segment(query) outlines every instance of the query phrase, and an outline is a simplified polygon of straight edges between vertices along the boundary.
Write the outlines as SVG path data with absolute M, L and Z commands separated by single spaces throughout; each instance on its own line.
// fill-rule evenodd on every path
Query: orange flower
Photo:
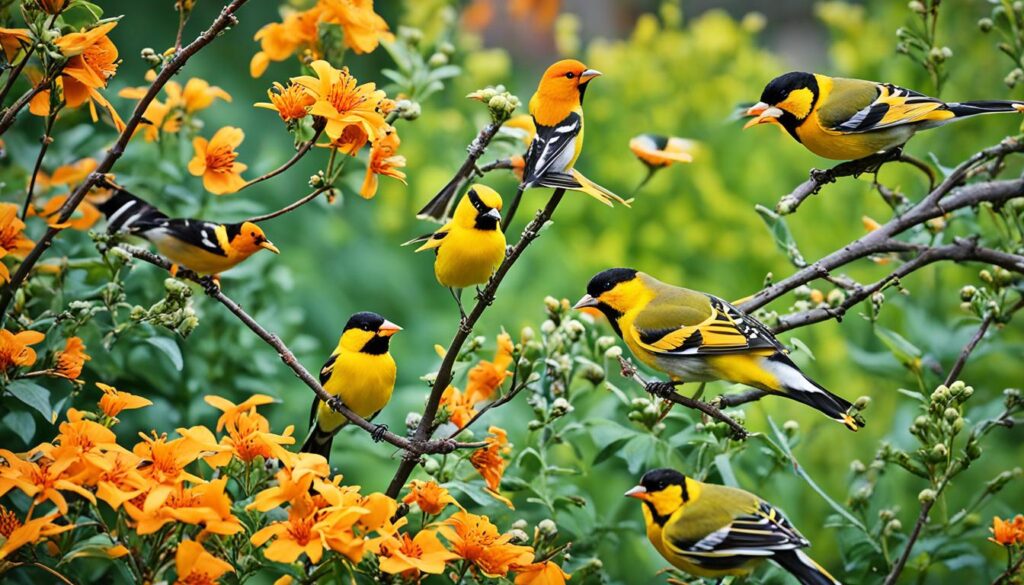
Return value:
M 101 469 L 96 479 L 96 498 L 105 502 L 114 510 L 118 510 L 124 503 L 145 493 L 149 487 L 148 483 L 139 472 L 138 468 L 142 461 L 139 457 L 132 453 L 126 451 L 109 454 L 101 460 L 106 464 Z
M 67 339 L 65 349 L 57 353 L 56 358 L 55 374 L 70 380 L 77 380 L 81 373 L 85 361 L 92 359 L 85 352 L 85 345 L 79 337 L 75 336 Z
M 493 19 L 494 15 L 494 11 L 493 0 L 471 0 L 473 1 L 462 10 L 461 19 L 463 26 L 472 31 L 480 31 L 487 27 Z
M 460 428 L 466 425 L 477 413 L 474 407 L 475 402 L 468 393 L 464 394 L 454 386 L 449 386 L 442 394 L 440 405 L 448 413 L 450 422 Z
M 302 86 L 291 84 L 286 88 L 280 82 L 274 82 L 272 88 L 266 92 L 271 102 L 260 102 L 255 104 L 256 107 L 277 111 L 281 119 L 287 123 L 307 117 L 309 108 L 316 100 L 313 96 L 309 95 Z
M 233 97 L 220 87 L 210 85 L 207 81 L 200 78 L 189 78 L 183 89 L 177 82 L 171 81 L 167 83 L 164 90 L 167 96 L 167 105 L 171 108 L 181 107 L 188 114 L 192 114 L 210 107 L 216 99 L 221 99 L 227 102 L 231 102 Z
M 234 150 L 244 140 L 244 132 L 238 128 L 228 126 L 220 128 L 209 141 L 202 137 L 197 137 L 192 141 L 196 153 L 188 166 L 189 172 L 195 176 L 202 176 L 204 187 L 212 193 L 220 195 L 236 192 L 246 184 L 240 174 L 247 169 L 247 165 L 235 161 L 238 155 Z
M 309 491 L 315 479 L 325 479 L 331 472 L 327 461 L 322 455 L 307 453 L 298 453 L 281 460 L 284 466 L 276 475 L 277 485 L 266 489 L 256 494 L 251 503 L 246 506 L 246 510 L 256 509 L 261 512 L 266 512 L 281 505 L 286 502 L 294 500 Z
M 43 538 L 64 532 L 76 528 L 73 523 L 62 525 L 53 524 L 53 520 L 57 518 L 60 514 L 54 513 L 34 519 L 27 519 L 23 524 L 13 512 L 0 505 L 0 534 L 5 538 L 0 550 L 0 561 L 6 560 L 8 556 L 25 544 L 36 543 Z
M 254 55 L 250 63 L 250 75 L 255 78 L 262 75 L 271 61 L 284 61 L 301 49 L 315 59 L 320 58 L 321 52 L 318 45 L 321 10 L 318 5 L 308 10 L 288 13 L 284 18 L 283 22 L 267 24 L 256 33 L 253 39 L 260 42 L 261 50 Z
M 508 11 L 513 17 L 523 21 L 532 21 L 533 26 L 546 29 L 551 27 L 557 17 L 561 3 L 560 0 L 509 0 L 508 7 Z
M 363 509 L 364 513 L 359 517 L 359 527 L 365 532 L 376 532 L 384 534 L 393 534 L 397 531 L 399 526 L 391 522 L 398 509 L 398 503 L 393 499 L 382 493 L 376 492 L 358 498 L 353 504 Z
M 124 451 L 117 443 L 116 435 L 107 427 L 91 420 L 87 420 L 85 413 L 71 407 L 67 413 L 67 420 L 60 424 L 58 434 L 54 441 L 56 445 L 43 444 L 37 449 L 53 461 L 72 461 L 64 474 L 80 485 L 95 485 L 101 470 L 110 465 L 107 460 L 108 454 Z
M 1018 515 L 1012 520 L 1003 520 L 997 517 L 993 517 L 993 526 L 989 529 L 994 535 L 987 540 L 1005 547 L 1024 544 L 1024 515 Z
M 448 504 L 452 504 L 459 505 L 457 501 L 452 497 L 447 489 L 442 487 L 434 481 L 413 480 L 409 485 L 410 492 L 402 501 L 409 504 L 416 503 L 423 512 L 429 515 L 436 515 L 441 513 Z
M 207 462 L 215 467 L 227 464 L 232 455 L 244 462 L 251 462 L 261 456 L 264 461 L 286 457 L 287 452 L 282 446 L 296 443 L 291 435 L 294 431 L 294 425 L 287 426 L 282 436 L 269 432 L 269 422 L 252 407 L 249 411 L 239 414 L 235 421 L 227 423 L 228 435 L 221 439 L 220 445 L 231 448 L 217 456 L 205 458 Z
M 337 149 L 340 153 L 354 157 L 369 141 L 369 137 L 365 129 L 359 125 L 348 125 L 342 132 L 341 136 L 324 144 L 318 144 L 317 146 Z
M 119 57 L 117 48 L 107 35 L 118 24 L 115 20 L 86 31 L 67 34 L 53 41 L 63 55 L 68 58 L 60 77 L 64 100 L 67 106 L 74 108 L 88 102 L 93 121 L 98 119 L 95 106 L 96 102 L 108 110 L 118 130 L 123 130 L 125 125 L 111 105 L 97 90 L 106 87 L 109 79 L 115 75 L 119 62 Z M 48 103 L 50 96 L 45 96 L 45 102 L 41 98 L 46 92 L 42 92 L 35 97 L 43 103 Z M 39 102 L 34 113 L 39 113 Z M 50 111 L 47 105 L 44 113 Z
M 495 392 L 501 385 L 511 373 L 507 371 L 513 360 L 514 346 L 510 336 L 503 332 L 496 339 L 497 347 L 493 361 L 481 361 L 469 371 L 466 394 L 473 403 L 491 399 Z
M 142 439 L 133 449 L 133 453 L 145 461 L 140 467 L 140 472 L 152 487 L 146 497 L 143 506 L 144 511 L 151 512 L 164 504 L 171 494 L 185 480 L 195 483 L 201 483 L 203 479 L 185 471 L 185 467 L 194 462 L 200 455 L 204 447 L 196 442 L 183 437 L 168 441 L 166 434 L 158 435 L 154 432 L 153 436 L 139 435 Z
M 233 424 L 236 425 L 241 414 L 246 412 L 258 406 L 274 403 L 275 399 L 271 396 L 260 394 L 254 394 L 244 401 L 237 405 L 226 399 L 215 395 L 210 395 L 204 396 L 204 401 L 208 404 L 222 411 L 222 415 L 218 419 L 215 430 L 220 433 L 225 427 Z
M 373 11 L 373 0 L 320 0 L 318 6 L 323 10 L 323 21 L 340 25 L 344 33 L 344 41 L 346 45 L 358 54 L 371 52 L 376 49 L 381 40 L 393 40 L 393 36 L 388 31 L 388 26 L 384 19 Z
M 412 538 L 405 533 L 385 539 L 380 543 L 379 552 L 380 571 L 391 574 L 401 574 L 406 581 L 416 579 L 420 573 L 439 574 L 444 572 L 446 562 L 459 558 L 444 547 L 433 530 L 422 530 Z
M 651 168 L 666 167 L 676 163 L 683 162 L 688 163 L 693 161 L 693 153 L 697 144 L 691 140 L 675 137 L 652 134 L 642 134 L 630 139 L 629 148 L 640 161 Z
M 22 258 L 34 247 L 34 243 L 22 233 L 26 225 L 18 217 L 18 206 L 11 203 L 0 203 L 0 248 L 18 258 Z
M 395 154 L 400 143 L 397 133 L 391 126 L 385 126 L 383 134 L 373 141 L 367 166 L 366 176 L 359 195 L 367 199 L 374 197 L 378 187 L 378 175 L 389 176 L 398 180 L 405 184 L 406 173 L 396 169 L 406 166 L 406 160 L 404 156 Z
M 43 11 L 49 14 L 58 14 L 62 12 L 68 2 L 65 0 L 36 0 L 37 3 Z
M 67 501 L 60 492 L 65 491 L 73 492 L 95 504 L 95 499 L 92 493 L 82 487 L 75 481 L 69 479 L 65 472 L 76 461 L 69 456 L 56 461 L 43 457 L 36 461 L 25 461 L 7 449 L 0 449 L 0 457 L 3 461 L 0 465 L 0 497 L 15 487 L 32 498 L 36 505 L 50 500 L 62 514 L 66 514 L 68 509 Z
M 195 541 L 185 540 L 178 545 L 175 558 L 177 577 L 174 585 L 211 585 L 219 582 L 220 578 L 227 572 L 234 572 L 233 567 L 228 563 L 212 555 L 204 549 L 202 545 Z
M 882 226 L 877 221 L 870 217 L 865 215 L 861 218 L 864 229 L 869 232 L 874 231 L 880 228 Z
M 44 338 L 44 334 L 36 331 L 27 330 L 14 334 L 4 328 L 0 333 L 0 371 L 5 371 L 14 366 L 32 366 L 36 360 L 36 352 L 28 346 L 40 343 Z
M 476 515 L 460 510 L 447 519 L 441 527 L 441 533 L 450 543 L 452 552 L 471 563 L 487 577 L 505 576 L 514 565 L 527 565 L 533 560 L 534 556 L 532 547 L 511 544 L 511 535 L 501 535 L 495 525 L 490 522 L 487 516 Z
M 30 29 L 0 28 L 0 45 L 8 62 L 12 62 L 17 54 L 21 51 L 23 47 L 31 46 L 33 42 Z
M 172 492 L 163 505 L 148 511 L 139 508 L 130 501 L 125 503 L 125 508 L 129 515 L 136 523 L 136 532 L 141 535 L 152 534 L 169 522 L 178 522 L 194 525 L 202 525 L 204 528 L 200 536 L 207 534 L 231 535 L 240 532 L 243 528 L 239 520 L 231 512 L 232 501 L 224 491 L 228 477 L 223 476 L 218 479 L 189 488 L 180 485 Z
M 517 575 L 514 581 L 515 585 L 564 585 L 571 575 L 567 573 L 556 563 L 550 560 L 516 568 Z
M 345 68 L 340 70 L 333 67 L 326 61 L 319 60 L 309 64 L 318 77 L 304 76 L 291 78 L 292 83 L 300 86 L 316 100 L 309 110 L 311 114 L 325 118 L 326 122 L 325 132 L 332 139 L 338 139 L 348 125 L 361 125 L 371 139 L 376 137 L 387 126 L 380 108 L 381 104 L 386 98 L 385 92 L 376 89 L 375 83 L 360 84 Z
M 487 431 L 492 435 L 485 439 L 489 446 L 475 450 L 470 458 L 472 465 L 483 477 L 489 489 L 496 492 L 499 488 L 501 479 L 507 462 L 503 456 L 508 454 L 511 450 L 507 438 L 507 434 L 504 430 L 492 425 Z
M 253 534 L 251 541 L 254 546 L 261 547 L 270 539 L 275 539 L 264 551 L 264 556 L 269 560 L 285 563 L 294 563 L 304 552 L 313 564 L 319 563 L 323 553 L 326 524 L 317 521 L 317 507 L 308 493 L 302 493 L 289 507 L 288 521 L 275 522 Z
M 68 197 L 67 195 L 60 195 L 50 198 L 41 208 L 31 209 L 29 215 L 36 215 L 46 220 L 50 226 L 59 229 L 65 229 L 70 228 L 85 231 L 91 228 L 101 217 L 100 211 L 93 205 L 86 201 L 82 201 L 67 222 L 58 222 L 61 209 Z
M 103 396 L 99 399 L 99 406 L 106 416 L 115 419 L 120 412 L 127 409 L 137 409 L 152 405 L 152 403 L 149 399 L 126 392 L 120 391 L 114 387 L 106 384 L 97 382 L 96 386 L 103 392 Z
M 37 182 L 40 186 L 66 185 L 67 186 L 76 185 L 84 179 L 97 168 L 98 162 L 93 158 L 87 157 L 66 165 L 59 166 L 49 177 L 43 178 L 42 173 Z

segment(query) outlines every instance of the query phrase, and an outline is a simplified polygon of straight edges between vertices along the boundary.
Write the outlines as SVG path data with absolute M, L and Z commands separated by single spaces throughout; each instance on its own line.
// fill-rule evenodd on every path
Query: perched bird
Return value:
M 172 275 L 180 265 L 201 275 L 216 275 L 233 267 L 263 248 L 278 255 L 279 249 L 268 240 L 262 229 L 252 222 L 222 224 L 196 219 L 171 218 L 150 204 L 120 187 L 107 182 L 110 192 L 109 196 L 97 206 L 106 215 L 109 233 L 123 232 L 143 238 L 154 244 L 159 253 L 173 262 Z
M 455 210 L 453 219 L 433 233 L 408 242 L 425 242 L 415 251 L 432 250 L 436 252 L 434 268 L 438 283 L 450 289 L 464 317 L 461 295 L 463 288 L 486 283 L 505 257 L 506 237 L 499 227 L 501 219 L 502 197 L 489 186 L 478 184 L 470 188 Z
M 754 116 L 743 128 L 765 123 L 778 124 L 813 153 L 826 158 L 840 160 L 855 160 L 903 146 L 917 131 L 938 126 L 973 115 L 995 113 L 1024 112 L 1024 101 L 996 101 L 945 102 L 895 85 L 854 79 L 836 78 L 803 72 L 790 72 L 775 78 L 765 88 L 758 103 L 747 110 L 747 115 Z
M 359 416 L 371 421 L 387 405 L 393 392 L 397 370 L 395 361 L 389 352 L 390 338 L 402 328 L 372 312 L 360 312 L 352 315 L 345 326 L 337 346 L 320 371 L 320 382 L 326 391 Z M 309 432 L 299 451 L 320 454 L 329 460 L 333 436 L 350 421 L 315 397 L 311 407 Z M 379 424 L 373 436 L 378 442 L 388 427 Z
M 529 110 L 535 123 L 536 133 L 525 155 L 525 166 L 520 191 L 535 187 L 563 188 L 582 191 L 611 206 L 614 200 L 628 206 L 625 200 L 588 179 L 573 168 L 583 146 L 583 97 L 590 80 L 602 74 L 575 60 L 569 59 L 556 62 L 547 69 L 529 103 Z M 450 183 L 418 213 L 418 217 L 442 219 L 456 191 Z M 513 215 L 520 199 L 518 195 L 509 209 L 509 216 Z
M 712 295 L 666 284 L 644 273 L 629 268 L 614 268 L 599 273 L 588 283 L 587 294 L 573 307 L 578 309 L 593 308 L 603 313 L 634 355 L 647 365 L 670 376 L 671 383 L 655 382 L 647 390 L 661 397 L 674 392 L 674 387 L 682 382 L 722 380 L 746 385 L 790 398 L 812 407 L 855 431 L 864 424 L 859 415 L 851 412 L 852 404 L 828 391 L 805 375 L 787 356 L 788 351 L 764 325 L 724 300 Z
M 801 550 L 811 545 L 774 506 L 744 490 L 697 481 L 671 469 L 662 468 L 646 472 L 638 485 L 627 491 L 624 495 L 641 500 L 648 538 L 659 553 L 676 567 L 695 576 L 715 578 L 748 575 L 764 560 L 771 560 L 796 577 L 802 585 L 841 585 L 838 581 Z

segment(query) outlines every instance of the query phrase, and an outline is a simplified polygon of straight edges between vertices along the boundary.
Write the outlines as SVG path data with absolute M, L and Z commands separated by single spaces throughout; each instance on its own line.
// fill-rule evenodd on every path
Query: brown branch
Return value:
M 770 394 L 756 389 L 744 390 L 746 391 L 724 394 L 719 396 L 712 400 L 712 404 L 720 409 L 732 407 L 756 401 Z
M 491 122 L 481 130 L 467 148 L 467 157 L 452 179 L 416 214 L 418 218 L 439 221 L 444 219 L 445 212 L 450 208 L 452 200 L 461 189 L 464 183 L 470 180 L 477 171 L 476 163 L 485 152 L 488 146 L 501 127 L 503 122 Z
M 325 185 L 315 190 L 309 194 L 282 208 L 276 211 L 266 214 L 249 218 L 246 221 L 257 223 L 272 219 L 290 212 L 298 208 L 315 199 L 320 195 L 333 189 L 331 185 Z
M 313 127 L 315 131 L 313 137 L 301 144 L 293 156 L 287 161 L 279 167 L 245 183 L 238 191 L 272 178 L 288 170 L 309 152 L 324 131 L 326 124 L 326 120 L 321 117 L 315 117 Z
M 277 335 L 266 330 L 238 304 L 223 293 L 219 286 L 209 277 L 200 276 L 190 270 L 177 270 L 176 277 L 188 280 L 203 286 L 206 293 L 224 306 L 261 339 L 276 350 L 282 362 L 290 368 L 300 380 L 308 386 L 319 399 L 344 416 L 353 424 L 371 434 L 375 433 L 383 440 L 400 449 L 418 454 L 437 453 L 447 453 L 464 448 L 478 448 L 486 444 L 482 442 L 470 443 L 460 443 L 446 439 L 433 441 L 414 441 L 387 431 L 380 432 L 379 426 L 368 421 L 352 411 L 335 397 L 325 391 L 319 382 L 297 359 L 291 351 Z M 141 248 L 121 243 L 118 248 L 137 258 L 169 271 L 173 264 L 163 257 Z
M 749 435 L 745 428 L 719 409 L 711 404 L 676 393 L 657 395 L 668 401 L 693 409 L 697 410 L 710 417 L 725 423 L 732 431 L 734 438 L 741 441 Z M 634 365 L 621 355 L 619 359 L 622 377 L 635 381 L 647 390 L 652 382 L 645 380 Z
M 34 196 L 34 191 L 43 160 L 48 149 L 53 140 L 51 134 L 53 126 L 56 120 L 59 109 L 50 113 L 46 119 L 44 126 L 44 132 L 41 141 L 41 146 L 34 165 L 21 214 L 22 221 L 26 218 Z
M 885 580 L 883 585 L 893 585 L 905 567 L 911 553 L 914 544 L 919 538 L 923 528 L 927 522 L 929 513 L 936 500 L 941 489 L 936 492 L 936 498 L 929 500 L 922 504 L 920 512 L 911 533 L 908 537 L 905 547 L 900 556 Z
M 992 585 L 1002 585 L 1010 582 L 1009 579 L 1021 573 L 1024 568 L 1024 554 L 1023 553 L 1013 565 L 1009 567 L 993 581 Z
M 882 164 L 895 159 L 901 155 L 898 149 L 873 155 L 860 159 L 841 163 L 827 170 L 813 169 L 808 179 L 796 187 L 793 191 L 781 198 L 775 207 L 775 211 L 781 215 L 794 213 L 806 198 L 819 193 L 824 185 L 835 182 L 839 178 L 849 176 L 858 176 L 863 173 L 875 170 Z
M 35 49 L 35 45 L 30 46 L 22 45 L 22 48 L 25 52 L 22 60 L 14 67 L 10 71 L 9 76 L 2 90 L 0 90 L 0 104 L 5 100 L 8 94 L 13 87 L 21 73 L 24 69 L 31 57 Z
M 464 344 L 471 334 L 474 326 L 487 308 L 493 303 L 498 288 L 509 271 L 532 241 L 538 237 L 545 224 L 549 221 L 565 194 L 565 189 L 557 189 L 546 205 L 525 228 L 520 238 L 478 296 L 476 304 L 467 316 L 462 320 L 444 357 L 435 379 L 420 422 L 413 434 L 413 442 L 428 440 L 432 432 L 442 394 L 452 381 L 454 364 Z M 396 498 L 418 462 L 419 458 L 415 453 L 407 453 L 400 464 L 386 492 L 389 497 Z
M 35 86 L 24 94 L 9 107 L 3 110 L 3 114 L 0 118 L 0 136 L 2 136 L 13 124 L 19 112 L 38 94 L 49 87 L 52 80 L 51 78 L 42 79 L 39 84 Z
M 482 175 L 495 170 L 508 169 L 514 168 L 511 159 L 506 158 L 504 159 L 499 159 L 478 167 L 477 172 Z
M 61 208 L 56 223 L 62 224 L 69 219 L 101 176 L 110 171 L 116 162 L 122 155 L 127 144 L 142 121 L 147 108 L 166 84 L 187 62 L 192 56 L 209 44 L 227 28 L 237 23 L 234 13 L 249 0 L 233 0 L 225 6 L 210 27 L 168 61 L 151 85 L 149 89 L 136 106 L 134 111 L 117 140 L 97 167 L 72 193 Z M 0 320 L 5 319 L 7 311 L 14 293 L 22 284 L 45 251 L 52 245 L 52 241 L 61 230 L 51 227 L 40 238 L 11 278 L 0 299 Z
M 963 349 L 944 381 L 944 385 L 949 386 L 956 380 L 966 363 L 971 354 L 984 336 L 994 320 L 994 313 L 987 313 L 978 329 Z

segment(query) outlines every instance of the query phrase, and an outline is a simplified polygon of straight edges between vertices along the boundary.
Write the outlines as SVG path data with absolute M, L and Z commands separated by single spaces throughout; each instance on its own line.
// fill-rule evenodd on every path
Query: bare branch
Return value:
M 335 188 L 329 185 L 325 185 L 315 190 L 307 195 L 284 207 L 276 211 L 266 214 L 249 218 L 246 221 L 257 223 L 272 219 L 290 212 L 298 208 L 315 199 L 320 195 Z
M 481 130 L 467 148 L 467 157 L 454 176 L 416 216 L 421 219 L 441 220 L 451 205 L 453 199 L 461 189 L 463 185 L 471 179 L 477 171 L 477 162 L 502 126 L 502 122 L 491 122 Z

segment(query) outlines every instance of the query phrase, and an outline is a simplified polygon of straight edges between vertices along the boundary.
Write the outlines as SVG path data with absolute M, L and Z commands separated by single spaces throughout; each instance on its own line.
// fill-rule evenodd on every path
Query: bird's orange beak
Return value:
M 785 113 L 779 108 L 770 106 L 762 101 L 747 109 L 746 116 L 756 116 L 744 125 L 744 129 L 761 124 L 769 123 L 770 124 L 779 124 L 778 118 Z
M 585 69 L 579 76 L 580 81 L 579 82 L 580 84 L 585 83 L 594 78 L 602 75 L 602 72 L 592 69 Z
M 402 330 L 403 328 L 387 320 L 385 320 L 383 324 L 379 327 L 377 331 L 378 335 L 385 337 L 389 337 Z
M 645 487 L 641 485 L 637 485 L 627 491 L 623 495 L 626 497 L 630 497 L 641 500 L 646 500 L 648 492 Z
M 280 254 L 279 250 L 273 243 L 268 240 L 263 240 L 259 245 L 259 247 L 267 250 L 272 252 L 276 254 Z

